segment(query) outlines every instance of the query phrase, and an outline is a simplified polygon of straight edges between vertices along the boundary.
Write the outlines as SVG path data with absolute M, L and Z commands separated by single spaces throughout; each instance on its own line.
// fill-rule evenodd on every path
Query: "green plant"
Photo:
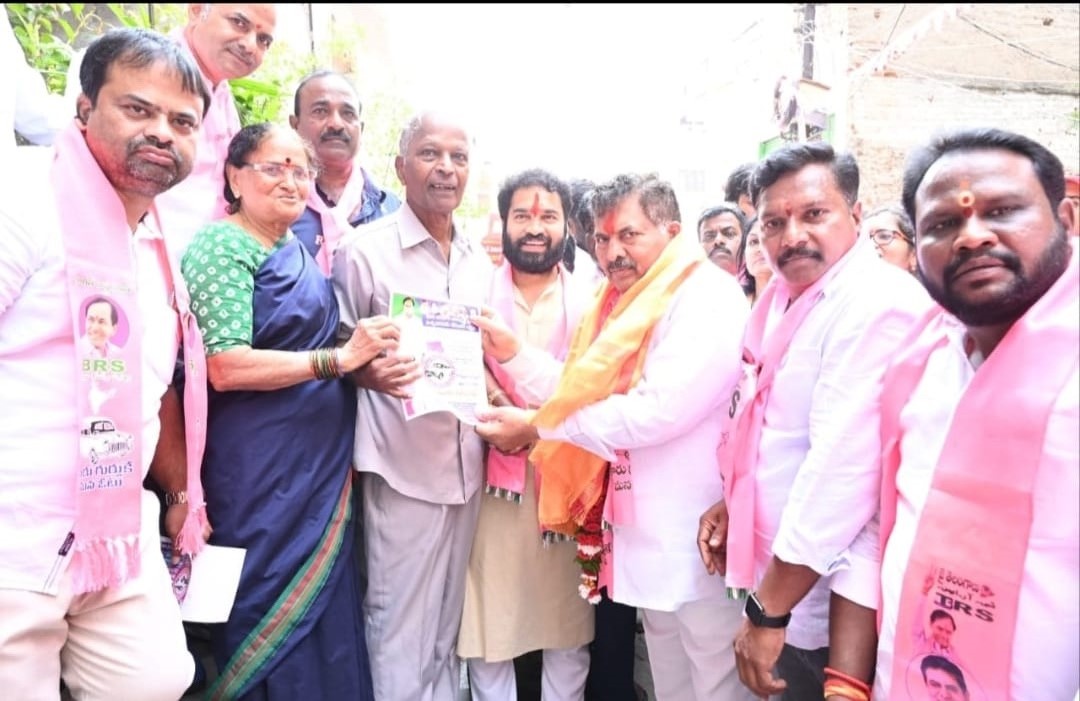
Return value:
M 302 51 L 297 52 L 284 41 L 278 41 L 269 51 L 259 69 L 250 76 L 229 81 L 243 126 L 260 122 L 283 123 L 291 112 L 291 104 L 286 103 L 291 99 L 294 86 L 299 82 L 300 78 L 314 67 L 314 61 L 311 55 Z
M 73 54 L 72 45 L 79 34 L 96 25 L 98 19 L 96 15 L 87 11 L 84 4 L 6 4 L 7 18 L 27 58 L 27 62 L 41 72 L 50 91 L 63 94 L 66 84 L 66 73 Z
M 153 17 L 148 4 L 106 4 L 107 15 L 98 14 L 102 5 L 46 3 L 6 4 L 8 19 L 29 63 L 42 73 L 51 92 L 63 94 L 66 89 L 68 68 L 77 50 L 73 47 L 83 45 L 113 26 L 143 27 L 168 32 L 185 23 L 184 5 L 153 5 Z M 230 82 L 242 124 L 265 121 L 278 122 L 282 117 L 283 101 L 291 95 L 290 88 L 312 65 L 312 58 L 304 53 L 299 56 L 286 46 L 275 46 L 260 69 L 252 76 Z
M 106 17 L 98 14 L 100 5 L 45 3 L 21 4 L 6 4 L 7 18 L 27 58 L 27 62 L 41 72 L 50 91 L 62 94 L 66 88 L 68 68 L 75 53 L 75 46 L 85 42 L 90 37 L 97 36 L 113 25 L 150 27 L 149 5 L 104 4 L 109 13 Z

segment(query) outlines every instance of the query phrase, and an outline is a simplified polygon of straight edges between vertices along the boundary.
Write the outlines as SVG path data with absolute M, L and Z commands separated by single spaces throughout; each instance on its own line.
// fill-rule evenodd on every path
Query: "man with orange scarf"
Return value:
M 672 187 L 654 176 L 621 175 L 597 188 L 591 203 L 596 220 L 596 257 L 608 277 L 575 333 L 564 365 L 540 350 L 521 345 L 494 314 L 475 320 L 484 332 L 485 350 L 500 363 L 530 404 L 543 402 L 536 412 L 509 406 L 490 410 L 476 431 L 499 449 L 513 452 L 537 441 L 529 457 L 542 475 L 538 511 L 542 527 L 579 536 L 579 558 L 583 566 L 583 595 L 595 600 L 604 586 L 613 600 L 641 609 L 657 699 L 751 698 L 739 683 L 733 666 L 731 642 L 740 620 L 739 606 L 726 598 L 723 581 L 709 576 L 700 568 L 695 543 L 684 534 L 696 525 L 696 514 L 723 494 L 715 447 L 720 438 L 722 405 L 737 377 L 747 304 L 735 280 L 708 264 L 693 235 L 681 234 L 680 210 Z

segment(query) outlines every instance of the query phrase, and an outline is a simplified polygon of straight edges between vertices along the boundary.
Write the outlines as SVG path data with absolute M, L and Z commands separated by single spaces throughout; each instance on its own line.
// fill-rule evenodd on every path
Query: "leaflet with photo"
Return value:
M 410 388 L 411 397 L 402 401 L 406 419 L 438 411 L 451 412 L 461 421 L 471 425 L 477 424 L 476 410 L 487 406 L 481 332 L 471 321 L 472 317 L 480 314 L 480 307 L 442 300 L 433 300 L 393 292 L 390 303 L 390 315 L 401 327 L 399 353 L 415 357 L 419 360 L 424 375 Z

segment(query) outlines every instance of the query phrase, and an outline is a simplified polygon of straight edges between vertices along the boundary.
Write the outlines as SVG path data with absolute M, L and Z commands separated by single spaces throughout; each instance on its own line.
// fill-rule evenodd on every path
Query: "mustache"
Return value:
M 709 252 L 709 257 L 722 254 L 732 256 L 733 252 L 724 244 L 716 244 Z
M 631 270 L 635 268 L 633 261 L 625 257 L 619 257 L 610 263 L 607 267 L 607 272 L 612 273 L 621 270 Z
M 338 139 L 351 144 L 351 139 L 344 129 L 326 129 L 320 136 L 320 141 L 323 142 L 334 139 Z
M 793 260 L 801 258 L 808 258 L 823 262 L 823 256 L 817 251 L 804 247 L 786 249 L 778 258 L 776 264 L 778 268 L 783 266 Z
M 163 142 L 152 136 L 138 138 L 128 143 L 128 156 L 133 155 L 146 146 L 159 151 L 163 151 L 167 153 L 174 163 L 178 168 L 182 160 L 172 144 Z
M 954 279 L 959 269 L 970 261 L 977 258 L 992 258 L 1001 262 L 1006 268 L 1015 273 L 1021 273 L 1021 263 L 1019 258 L 1015 253 L 1006 250 L 998 251 L 993 251 L 982 249 L 962 249 L 957 255 L 943 270 L 943 281 L 946 285 Z
M 536 243 L 542 243 L 550 247 L 552 244 L 552 239 L 548 236 L 544 234 L 526 234 L 518 241 L 517 246 L 519 249 L 525 245 Z
M 255 61 L 255 55 L 250 51 L 246 47 L 241 41 L 231 41 L 226 46 L 226 50 L 236 56 L 249 65 L 253 65 Z

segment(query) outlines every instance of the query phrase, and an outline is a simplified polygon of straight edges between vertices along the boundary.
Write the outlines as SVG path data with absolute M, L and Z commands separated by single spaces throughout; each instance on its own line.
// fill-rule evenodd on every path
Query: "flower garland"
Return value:
M 602 489 L 599 497 L 587 514 L 575 537 L 577 544 L 576 561 L 582 569 L 579 594 L 591 604 L 598 604 L 601 599 L 599 587 L 599 578 L 603 548 L 603 512 L 607 489 L 607 475 L 605 470 Z

